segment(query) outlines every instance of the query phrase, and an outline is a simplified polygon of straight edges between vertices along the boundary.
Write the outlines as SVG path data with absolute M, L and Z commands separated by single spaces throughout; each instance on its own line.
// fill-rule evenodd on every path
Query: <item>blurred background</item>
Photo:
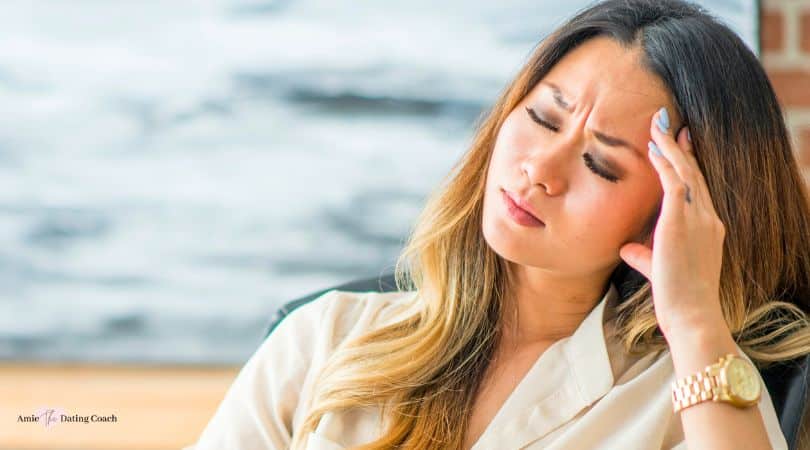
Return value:
M 272 312 L 286 300 L 333 284 L 390 270 L 427 193 L 466 149 L 472 134 L 472 123 L 517 71 L 541 37 L 587 2 L 483 1 L 404 2 L 215 0 L 129 1 L 4 1 L 0 18 L 0 86 L 2 90 L 0 146 L 0 240 L 0 359 L 217 363 L 241 363 L 253 352 Z M 756 52 L 756 16 L 752 1 L 705 1 L 736 28 Z
M 472 137 L 472 127 L 546 34 L 590 1 L 391 1 L 241 0 L 99 1 L 3 0 L 0 11 L 0 271 L 0 390 L 0 448 L 176 448 L 194 441 L 240 367 L 260 344 L 273 311 L 290 299 L 343 282 L 389 272 L 426 197 L 465 150 Z M 810 7 L 807 1 L 712 0 L 699 2 L 735 30 L 768 67 L 782 102 L 806 176 L 810 167 L 810 95 L 802 91 L 810 77 Z M 123 415 L 117 424 L 59 424 L 51 429 L 15 420 L 47 404 L 83 415 L 98 413 Z

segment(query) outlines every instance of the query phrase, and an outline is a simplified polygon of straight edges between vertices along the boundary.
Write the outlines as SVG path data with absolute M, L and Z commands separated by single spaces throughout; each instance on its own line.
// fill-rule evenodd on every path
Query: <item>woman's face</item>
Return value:
M 658 210 L 663 191 L 659 178 L 647 155 L 651 118 L 660 107 L 666 106 L 670 117 L 670 130 L 679 131 L 681 122 L 668 93 L 656 77 L 644 71 L 637 62 L 638 50 L 627 51 L 608 37 L 596 37 L 585 42 L 562 58 L 509 115 L 499 131 L 487 174 L 482 223 L 484 238 L 497 254 L 520 265 L 535 267 L 566 276 L 608 275 L 620 261 L 619 250 L 624 243 L 637 242 L 648 218 Z M 537 228 L 520 224 L 510 217 L 503 190 L 526 201 L 545 225 Z M 618 140 L 626 141 L 630 146 L 616 145 Z M 552 128 L 535 121 L 532 115 Z

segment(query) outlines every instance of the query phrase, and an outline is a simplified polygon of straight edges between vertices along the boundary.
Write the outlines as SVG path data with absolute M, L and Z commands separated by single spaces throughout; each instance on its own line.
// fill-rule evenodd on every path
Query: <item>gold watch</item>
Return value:
M 762 387 L 757 370 L 749 361 L 734 354 L 728 354 L 721 357 L 718 362 L 708 366 L 702 371 L 685 377 L 672 383 L 672 397 L 673 409 L 676 414 L 683 409 L 709 400 L 729 403 L 736 407 L 741 408 L 749 407 L 757 404 L 761 396 Z

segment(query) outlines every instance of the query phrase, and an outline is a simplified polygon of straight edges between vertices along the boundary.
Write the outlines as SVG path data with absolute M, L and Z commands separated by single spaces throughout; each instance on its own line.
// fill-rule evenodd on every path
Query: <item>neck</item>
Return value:
M 573 334 L 586 317 L 605 294 L 609 276 L 612 270 L 602 273 L 576 277 L 560 276 L 543 269 L 515 264 L 514 278 L 504 317 L 502 334 L 503 344 L 515 347 L 521 347 L 553 342 Z

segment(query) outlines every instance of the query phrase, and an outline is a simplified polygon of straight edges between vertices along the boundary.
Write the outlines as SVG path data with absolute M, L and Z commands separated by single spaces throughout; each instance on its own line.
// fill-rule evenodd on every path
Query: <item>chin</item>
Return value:
M 528 245 L 527 236 L 521 236 L 519 232 L 511 229 L 508 222 L 497 220 L 491 220 L 483 225 L 482 232 L 484 239 L 489 247 L 497 254 L 501 257 L 514 263 L 523 264 L 534 265 L 539 261 L 532 261 L 532 254 L 536 258 L 540 250 L 535 246 Z

